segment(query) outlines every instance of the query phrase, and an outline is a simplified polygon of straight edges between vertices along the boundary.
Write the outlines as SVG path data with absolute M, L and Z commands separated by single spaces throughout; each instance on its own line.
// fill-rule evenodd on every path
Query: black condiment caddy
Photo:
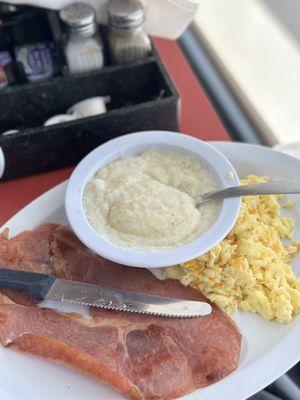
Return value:
M 63 51 L 63 35 L 61 25 L 56 11 L 38 10 L 42 19 L 47 22 L 47 32 L 51 32 L 51 39 L 55 45 L 54 58 L 57 68 L 56 76 L 37 82 L 17 82 L 12 86 L 0 89 L 0 144 L 4 154 L 6 167 L 2 179 L 6 180 L 74 165 L 91 150 L 107 140 L 132 132 L 144 130 L 179 130 L 179 96 L 158 55 L 154 49 L 152 55 L 143 60 L 125 65 L 109 65 L 109 59 L 107 54 L 108 65 L 96 71 L 82 74 L 71 75 L 68 70 Z M 95 96 L 111 96 L 107 113 L 50 126 L 42 126 L 46 120 L 56 114 L 64 114 L 69 107 L 81 100 Z M 6 136 L 1 133 L 14 128 L 19 131 Z M 105 28 L 101 28 L 104 39 L 105 37 Z

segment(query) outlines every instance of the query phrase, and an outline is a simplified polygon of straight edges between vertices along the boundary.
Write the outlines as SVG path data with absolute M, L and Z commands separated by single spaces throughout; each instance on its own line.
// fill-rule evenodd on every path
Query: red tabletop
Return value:
M 229 140 L 227 134 L 206 95 L 193 74 L 177 44 L 166 40 L 155 39 L 155 45 L 165 64 L 167 69 L 175 84 L 180 94 L 182 111 L 181 116 L 181 131 L 204 140 Z M 57 184 L 68 178 L 73 168 L 67 168 L 61 170 L 6 182 L 0 184 L 0 226 L 18 211 L 35 198 Z

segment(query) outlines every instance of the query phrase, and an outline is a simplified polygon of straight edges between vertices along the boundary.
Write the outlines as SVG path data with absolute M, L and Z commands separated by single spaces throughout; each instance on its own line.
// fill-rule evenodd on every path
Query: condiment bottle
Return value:
M 96 17 L 96 13 L 93 7 L 87 4 L 81 3 L 73 3 L 63 8 L 59 14 L 61 19 L 67 27 L 67 40 L 65 46 L 65 53 L 70 73 L 80 73 L 98 69 L 102 67 L 104 63 L 103 48 L 102 41 L 97 26 Z
M 144 29 L 144 23 L 145 17 L 143 5 L 140 0 L 109 0 L 107 12 L 108 12 L 109 32 L 108 37 L 111 57 L 113 62 L 119 64 L 135 61 L 145 57 L 151 52 L 151 42 Z

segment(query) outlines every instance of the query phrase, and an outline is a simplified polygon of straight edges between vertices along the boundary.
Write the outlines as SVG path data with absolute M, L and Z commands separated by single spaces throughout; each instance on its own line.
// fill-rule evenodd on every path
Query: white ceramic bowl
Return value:
M 71 226 L 76 234 L 83 243 L 92 250 L 105 258 L 121 264 L 137 267 L 158 268 L 185 262 L 203 254 L 220 242 L 231 230 L 238 216 L 241 202 L 240 198 L 235 198 L 223 200 L 218 218 L 208 230 L 192 242 L 175 248 L 158 251 L 142 251 L 119 247 L 95 232 L 85 216 L 82 199 L 85 186 L 99 168 L 121 157 L 138 154 L 146 149 L 155 147 L 196 156 L 212 170 L 218 179 L 221 188 L 239 185 L 239 178 L 232 164 L 216 149 L 204 142 L 186 135 L 173 132 L 161 131 L 146 131 L 131 134 L 109 141 L 94 150 L 83 159 L 74 170 L 68 183 L 65 202 L 67 216 Z M 229 177 L 228 171 L 232 171 L 233 176 Z

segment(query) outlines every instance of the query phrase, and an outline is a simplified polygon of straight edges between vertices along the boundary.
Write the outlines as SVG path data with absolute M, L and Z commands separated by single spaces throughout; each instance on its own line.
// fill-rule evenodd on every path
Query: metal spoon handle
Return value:
M 197 205 L 199 205 L 210 200 L 221 199 L 244 196 L 262 195 L 279 194 L 300 194 L 300 182 L 297 182 L 284 179 L 278 179 L 265 183 L 255 184 L 238 186 L 236 187 L 231 187 L 217 191 L 206 193 L 199 196 L 197 200 Z

